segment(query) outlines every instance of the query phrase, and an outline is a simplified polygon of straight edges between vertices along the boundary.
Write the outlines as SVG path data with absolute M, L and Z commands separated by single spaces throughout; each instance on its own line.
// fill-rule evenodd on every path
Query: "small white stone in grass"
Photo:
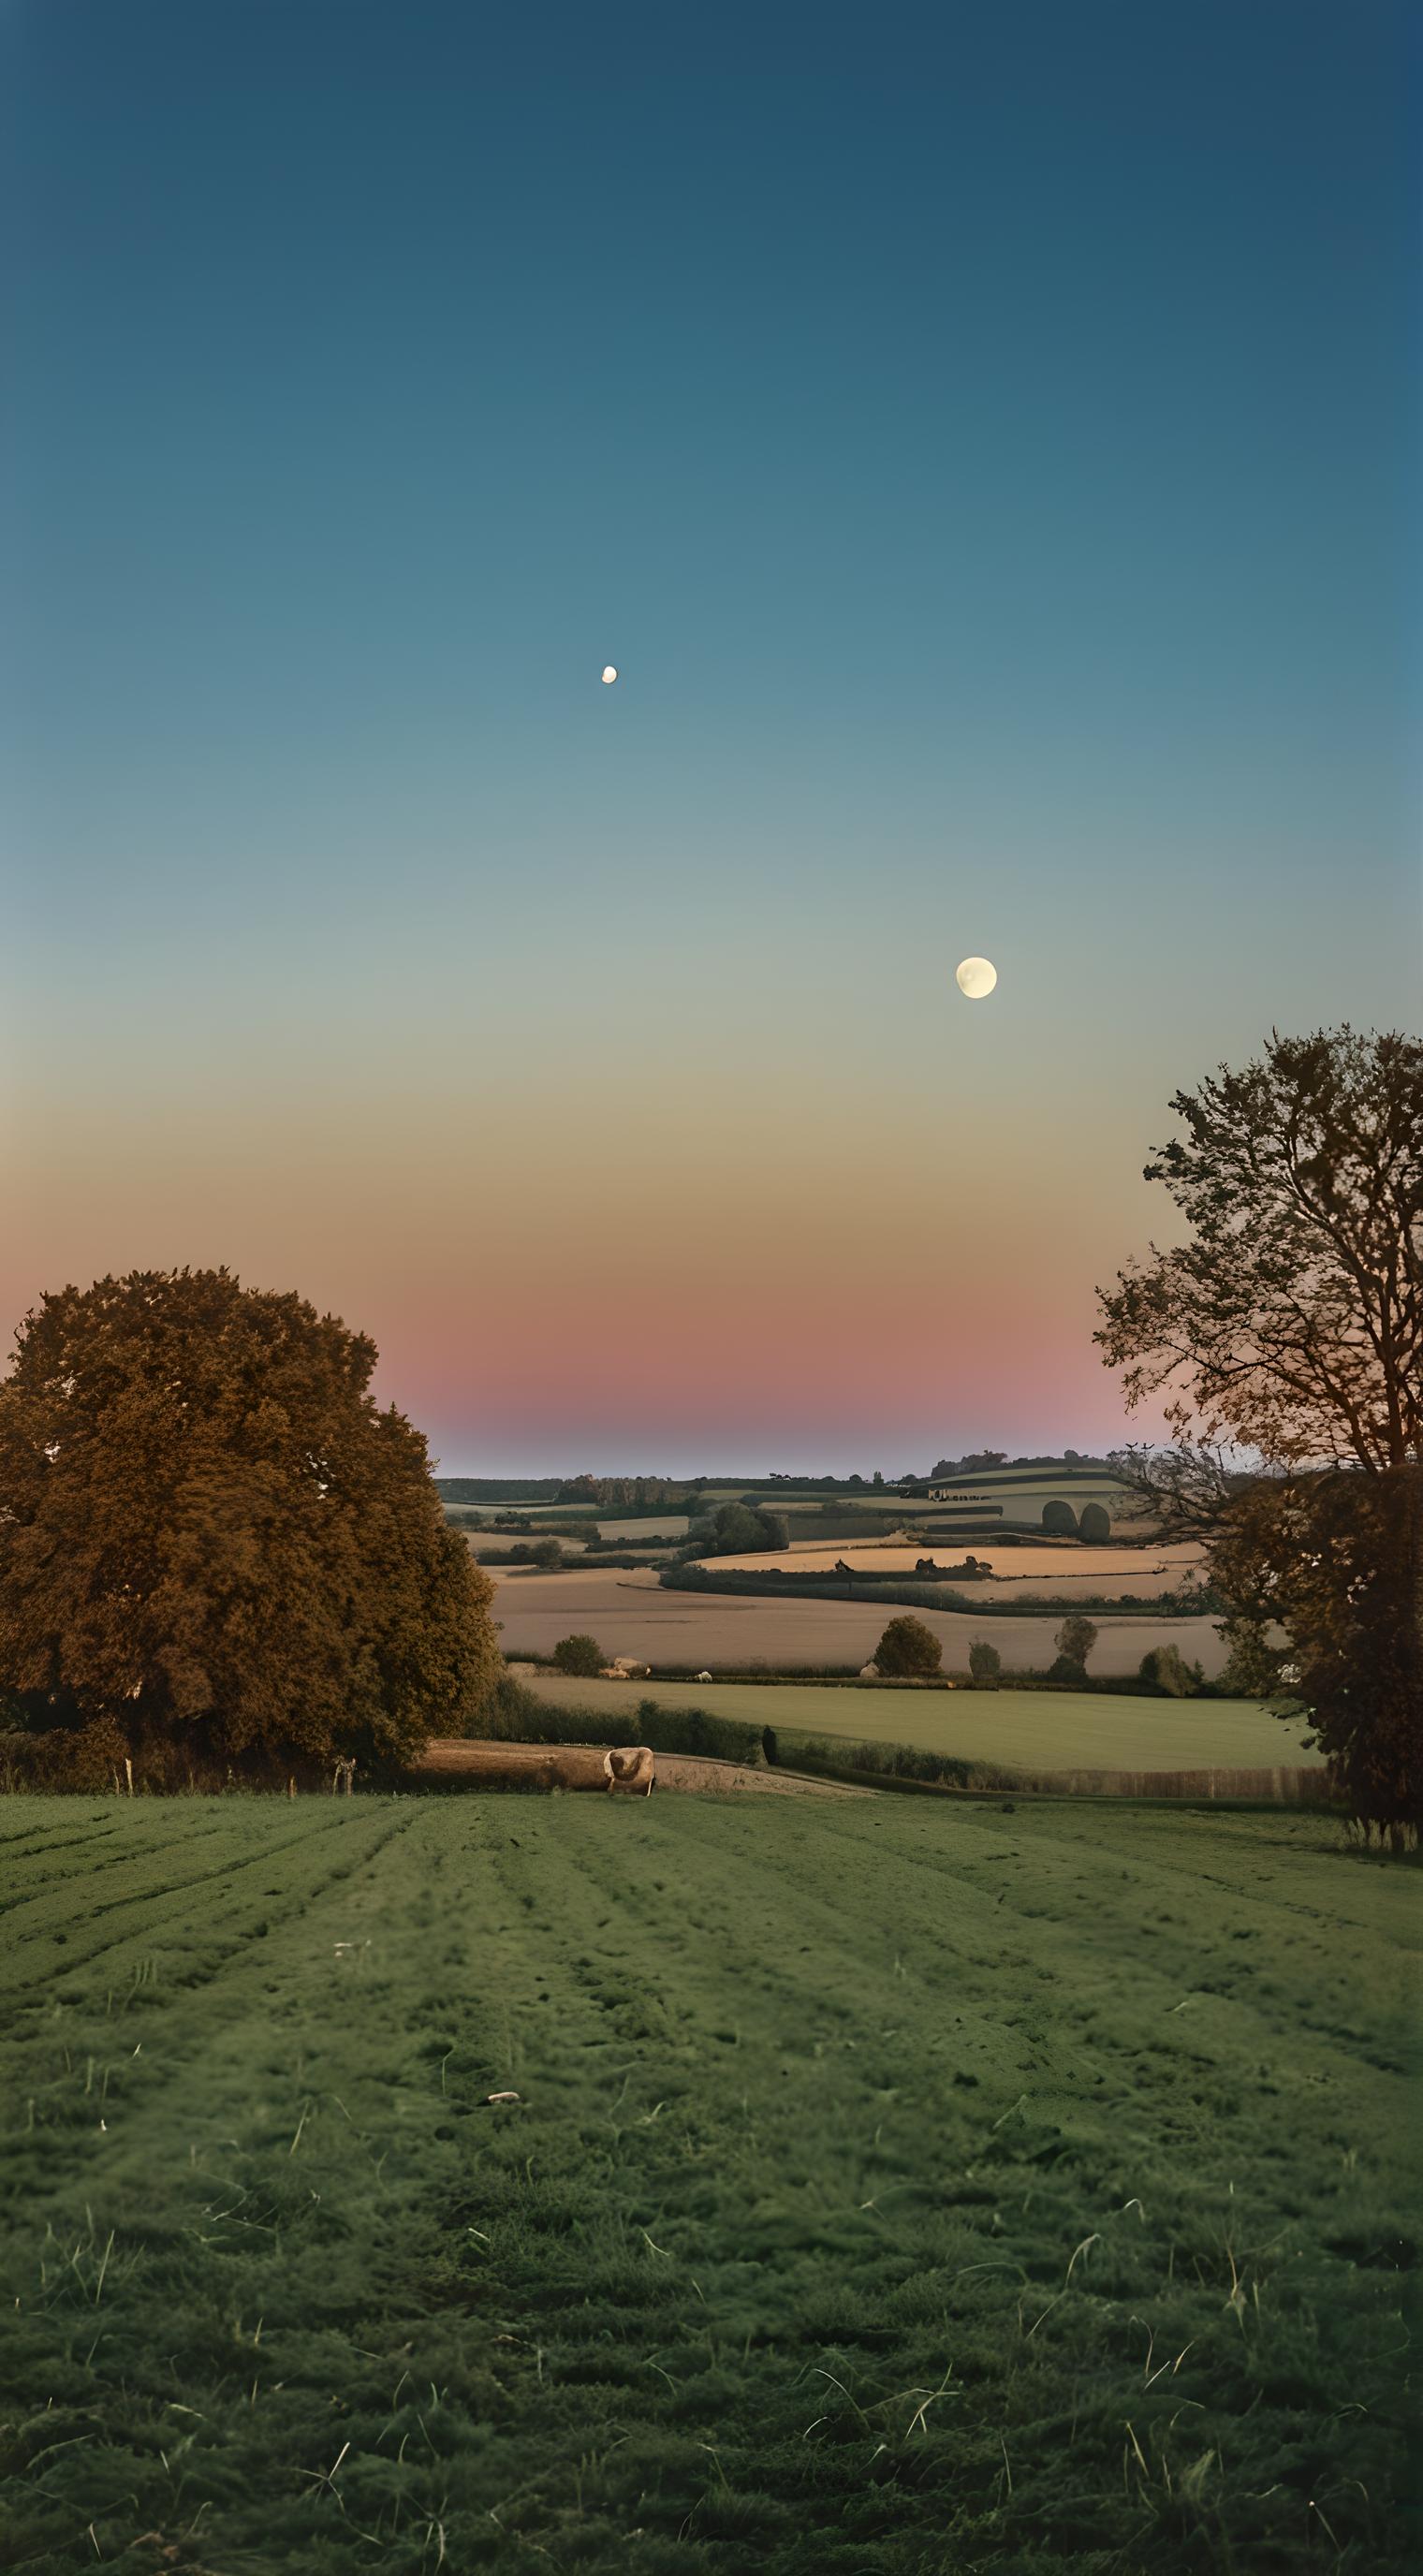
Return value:
M 487 2103 L 492 2105 L 497 2104 L 521 2102 L 522 2096 L 516 2091 L 501 2091 L 490 2094 L 486 2099 Z

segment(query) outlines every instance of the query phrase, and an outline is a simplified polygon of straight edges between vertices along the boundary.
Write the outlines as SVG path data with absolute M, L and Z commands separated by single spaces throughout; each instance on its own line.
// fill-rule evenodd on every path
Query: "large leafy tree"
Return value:
M 1119 1273 L 1115 1289 L 1101 1292 L 1103 1354 L 1124 1372 L 1128 1407 L 1159 1398 L 1176 1439 L 1170 1450 L 1129 1452 L 1125 1462 L 1168 1522 L 1203 1536 L 1213 1579 L 1227 1600 L 1233 1674 L 1243 1685 L 1285 1691 L 1290 1709 L 1307 1711 L 1355 1812 L 1372 1826 L 1413 1831 L 1423 1818 L 1423 1043 L 1398 1034 L 1363 1036 L 1346 1027 L 1297 1040 L 1273 1036 L 1260 1059 L 1173 1099 L 1185 1132 L 1162 1149 L 1145 1176 L 1163 1182 L 1186 1227 L 1185 1241 Z
M 1188 1240 L 1120 1273 L 1115 1291 L 1100 1292 L 1105 1323 L 1096 1336 L 1109 1364 L 1123 1368 L 1128 1407 L 1158 1396 L 1179 1439 L 1196 1445 L 1241 1444 L 1273 1466 L 1346 1464 L 1374 1474 L 1423 1456 L 1423 1044 L 1398 1034 L 1364 1037 L 1347 1027 L 1297 1040 L 1273 1036 L 1262 1057 L 1237 1073 L 1226 1069 L 1171 1102 L 1185 1129 L 1146 1168 L 1146 1178 L 1162 1181 L 1188 1229 Z
M 420 1433 L 369 1395 L 375 1345 L 293 1295 L 247 1291 L 226 1270 L 132 1274 L 45 1297 L 20 1328 L 14 1371 L 0 1387 L 0 1686 L 19 1698 L 33 1724 L 115 1720 L 134 1751 L 179 1745 L 201 1759 L 248 1763 L 344 1753 L 376 1761 L 405 1759 L 434 1731 L 464 1728 L 493 1692 L 500 1668 L 488 1580 L 444 1519 Z

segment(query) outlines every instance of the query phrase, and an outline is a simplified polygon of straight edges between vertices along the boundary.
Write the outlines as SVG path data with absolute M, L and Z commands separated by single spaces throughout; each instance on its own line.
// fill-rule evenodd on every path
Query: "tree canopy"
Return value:
M 35 1726 L 116 1720 L 133 1749 L 179 1743 L 197 1757 L 247 1763 L 343 1753 L 374 1761 L 407 1759 L 433 1731 L 461 1731 L 492 1694 L 502 1665 L 490 1611 L 492 1588 L 460 1535 L 447 1527 L 420 1432 L 368 1393 L 376 1346 L 294 1295 L 245 1290 L 228 1271 L 134 1273 L 46 1296 L 20 1327 L 14 1372 L 0 1387 L 0 1680 Z
M 910 1615 L 893 1618 L 888 1623 L 875 1650 L 873 1661 L 881 1674 L 887 1677 L 927 1677 L 939 1673 L 942 1663 L 942 1643 L 938 1635 L 925 1622 Z
M 1170 1103 L 1185 1127 L 1146 1167 L 1145 1178 L 1161 1181 L 1190 1230 L 1187 1242 L 1128 1267 L 1100 1298 L 1105 1321 L 1096 1336 L 1109 1365 L 1123 1369 L 1128 1409 L 1157 1396 L 1179 1440 L 1242 1445 L 1279 1467 L 1350 1462 L 1370 1472 L 1401 1466 L 1423 1454 L 1423 1044 L 1398 1034 L 1365 1037 L 1346 1026 L 1295 1040 L 1273 1035 L 1261 1058 L 1235 1073 L 1226 1068 Z
M 1098 1640 L 1099 1630 L 1091 1620 L 1081 1613 L 1073 1613 L 1066 1618 L 1056 1633 L 1055 1642 L 1060 1659 L 1085 1670 L 1086 1663 Z
M 788 1525 L 783 1518 L 751 1503 L 734 1501 L 723 1504 L 715 1513 L 695 1521 L 689 1529 L 685 1551 L 696 1556 L 782 1551 L 788 1544 Z

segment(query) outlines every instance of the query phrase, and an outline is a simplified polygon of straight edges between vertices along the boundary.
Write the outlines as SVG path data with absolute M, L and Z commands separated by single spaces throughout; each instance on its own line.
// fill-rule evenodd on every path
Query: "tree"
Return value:
M 940 1638 L 925 1622 L 909 1615 L 895 1617 L 888 1623 L 872 1658 L 881 1674 L 887 1677 L 926 1677 L 939 1673 L 942 1663 L 942 1644 Z
M 1077 1517 L 1072 1505 L 1063 1499 L 1055 1498 L 1044 1504 L 1041 1517 L 1041 1524 L 1045 1533 L 1062 1536 L 1075 1536 L 1079 1533 Z
M 1203 1677 L 1199 1667 L 1188 1667 L 1178 1647 L 1172 1643 L 1148 1651 L 1140 1661 L 1139 1678 L 1145 1687 L 1175 1698 L 1191 1696 L 1199 1687 Z
M 1095 1624 L 1083 1614 L 1073 1614 L 1064 1620 L 1056 1634 L 1055 1643 L 1062 1658 L 1085 1671 L 1087 1661 L 1098 1639 L 1099 1631 Z
M 1119 1272 L 1116 1290 L 1098 1292 L 1105 1320 L 1096 1337 L 1110 1365 L 1124 1369 L 1127 1407 L 1164 1395 L 1166 1416 L 1180 1442 L 1245 1446 L 1274 1468 L 1346 1463 L 1376 1474 L 1423 1456 L 1423 1044 L 1398 1035 L 1366 1038 L 1346 1027 L 1296 1040 L 1273 1035 L 1262 1059 L 1233 1074 L 1227 1068 L 1170 1103 L 1187 1130 L 1163 1148 L 1144 1176 L 1162 1182 L 1191 1231 L 1191 1241 Z
M 178 1746 L 194 1759 L 262 1765 L 346 1753 L 368 1763 L 408 1760 L 434 1731 L 463 1731 L 493 1695 L 502 1666 L 490 1610 L 492 1587 L 460 1534 L 446 1526 L 422 1437 L 396 1409 L 379 1410 L 368 1392 L 376 1346 L 293 1295 L 245 1290 L 228 1271 L 137 1272 L 46 1296 L 20 1327 L 14 1371 L 0 1389 L 0 1686 L 16 1694 L 34 1727 L 113 1720 L 135 1754 Z
M 1283 1715 L 1306 1715 L 1357 1820 L 1389 1842 L 1406 1842 L 1423 1823 L 1423 1627 L 1423 1476 L 1408 1468 L 1373 1477 L 1341 1470 L 1315 1476 L 1257 1480 L 1235 1499 L 1212 1543 L 1212 1572 L 1231 1602 L 1221 1629 L 1231 1650 L 1222 1686 L 1274 1697 Z
M 970 1674 L 976 1685 L 996 1688 L 1001 1674 L 1001 1655 L 989 1641 L 977 1640 L 971 1643 L 969 1651 Z
M 788 1525 L 782 1517 L 744 1501 L 723 1504 L 713 1515 L 696 1520 L 689 1528 L 684 1552 L 697 1557 L 784 1550 L 788 1543 Z
M 1104 1544 L 1110 1539 L 1111 1529 L 1109 1513 L 1101 1503 L 1090 1502 L 1083 1506 L 1079 1519 L 1078 1534 L 1083 1541 L 1092 1544 Z
M 538 1540 L 528 1549 L 529 1561 L 544 1570 L 556 1569 L 562 1563 L 563 1553 L 561 1544 L 557 1537 L 550 1536 Z
M 588 1634 L 572 1634 L 556 1642 L 553 1651 L 553 1662 L 558 1669 L 567 1674 L 588 1678 L 601 1674 L 607 1660 L 597 1642 Z
M 1396 1033 L 1365 1037 L 1346 1026 L 1295 1040 L 1273 1036 L 1260 1059 L 1173 1098 L 1185 1132 L 1162 1149 L 1145 1176 L 1163 1182 L 1190 1232 L 1185 1244 L 1119 1273 L 1115 1290 L 1098 1292 L 1105 1322 L 1096 1337 L 1109 1364 L 1124 1369 L 1128 1407 L 1161 1397 L 1176 1444 L 1166 1452 L 1130 1451 L 1122 1463 L 1166 1525 L 1202 1536 L 1211 1579 L 1224 1596 L 1232 1679 L 1287 1688 L 1286 1714 L 1307 1713 L 1329 1753 L 1335 1781 L 1367 1825 L 1413 1833 L 1423 1821 L 1423 1587 L 1417 1572 L 1423 1474 L 1423 1044 Z

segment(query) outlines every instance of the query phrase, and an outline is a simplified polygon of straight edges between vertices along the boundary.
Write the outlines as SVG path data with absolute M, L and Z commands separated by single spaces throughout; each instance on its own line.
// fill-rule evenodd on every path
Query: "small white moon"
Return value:
M 617 667 L 610 664 L 604 667 L 601 673 L 601 679 L 604 685 L 612 685 L 618 678 Z
M 956 982 L 966 997 L 975 999 L 984 998 L 992 993 L 998 980 L 996 968 L 989 960 L 979 957 L 971 957 L 963 960 L 956 969 Z

